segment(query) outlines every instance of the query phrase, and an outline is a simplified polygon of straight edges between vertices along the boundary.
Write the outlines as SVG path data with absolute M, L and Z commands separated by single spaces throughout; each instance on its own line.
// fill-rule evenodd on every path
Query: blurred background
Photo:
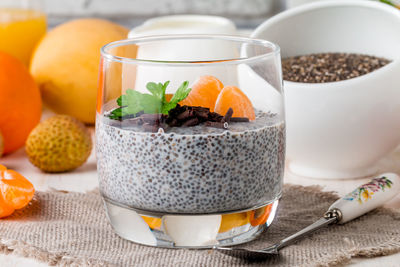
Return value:
M 126 26 L 135 26 L 140 24 L 148 18 L 164 15 L 179 14 L 194 14 L 215 15 L 224 16 L 234 20 L 239 28 L 253 28 L 269 17 L 285 9 L 287 4 L 285 0 L 144 0 L 66 0 L 45 0 L 46 11 L 48 15 L 50 27 L 75 17 L 90 16 L 100 17 L 112 20 Z
M 105 18 L 112 20 L 126 26 L 135 26 L 140 24 L 146 19 L 157 16 L 175 14 L 199 14 L 223 16 L 232 19 L 236 24 L 238 28 L 254 28 L 269 17 L 286 9 L 310 2 L 321 1 L 325 0 L 111 0 L 45 0 L 46 10 L 48 14 L 50 27 L 75 17 L 89 16 L 93 16 Z M 391 2 L 395 4 L 400 4 L 400 0 L 382 0 L 385 2 Z

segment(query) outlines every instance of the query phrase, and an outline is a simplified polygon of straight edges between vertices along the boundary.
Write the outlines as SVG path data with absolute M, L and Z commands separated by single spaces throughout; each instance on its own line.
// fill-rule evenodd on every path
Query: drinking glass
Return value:
M 45 13 L 43 11 L 43 0 L 1 0 L 0 5 L 0 50 L 9 53 L 22 61 L 27 66 L 29 66 L 30 59 L 33 51 L 36 45 L 43 35 L 45 34 L 47 26 Z
M 144 37 L 113 42 L 103 47 L 101 53 L 96 128 L 96 146 L 99 186 L 109 221 L 118 235 L 132 241 L 150 246 L 202 248 L 218 245 L 234 245 L 252 240 L 272 223 L 281 193 L 285 154 L 285 125 L 280 54 L 279 47 L 267 41 L 240 37 L 216 35 L 172 35 Z

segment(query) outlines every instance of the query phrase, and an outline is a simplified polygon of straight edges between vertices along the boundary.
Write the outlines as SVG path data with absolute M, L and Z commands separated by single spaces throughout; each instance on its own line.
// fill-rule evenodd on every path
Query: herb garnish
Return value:
M 192 88 L 188 88 L 189 82 L 187 81 L 183 82 L 181 86 L 177 90 L 169 102 L 166 99 L 165 95 L 166 89 L 170 81 L 163 83 L 165 84 L 152 82 L 147 83 L 146 88 L 151 94 L 140 93 L 140 92 L 130 89 L 126 90 L 126 94 L 121 96 L 117 99 L 117 103 L 120 108 L 115 109 L 110 113 L 109 117 L 112 119 L 120 119 L 124 116 L 134 115 L 140 112 L 143 112 L 149 114 L 163 114 L 167 115 L 170 110 L 175 108 L 179 102 L 185 99 L 189 94 Z

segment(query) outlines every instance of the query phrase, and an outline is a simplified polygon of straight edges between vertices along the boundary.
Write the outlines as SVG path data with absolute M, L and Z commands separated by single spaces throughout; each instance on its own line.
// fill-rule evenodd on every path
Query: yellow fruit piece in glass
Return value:
M 220 233 L 228 231 L 233 228 L 245 225 L 249 223 L 249 216 L 248 212 L 244 212 L 240 213 L 228 214 L 222 215 L 221 227 L 220 225 L 219 233 Z
M 161 224 L 162 222 L 160 218 L 156 218 L 152 217 L 142 216 L 143 219 L 148 225 L 151 229 L 159 229 L 161 228 Z
M 29 66 L 30 58 L 35 47 L 38 42 L 45 33 L 47 27 L 45 14 L 39 11 L 26 9 L 10 8 L 0 8 L 0 50 L 8 53 L 19 59 L 27 66 Z

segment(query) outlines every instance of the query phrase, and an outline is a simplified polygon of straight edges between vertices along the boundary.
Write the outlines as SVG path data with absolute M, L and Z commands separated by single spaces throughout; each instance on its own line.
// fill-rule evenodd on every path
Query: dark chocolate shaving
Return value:
M 196 109 L 198 110 L 194 110 L 196 116 L 205 120 L 207 120 L 209 116 L 210 112 L 209 110 L 204 110 Z
M 130 116 L 123 120 L 125 125 L 141 125 L 145 131 L 152 132 L 158 132 L 161 127 L 165 131 L 170 127 L 190 127 L 205 123 L 205 126 L 223 129 L 229 129 L 229 122 L 249 122 L 249 119 L 244 117 L 231 117 L 234 113 L 233 109 L 230 107 L 224 116 L 214 112 L 211 112 L 209 108 L 207 108 L 196 106 L 183 106 L 177 105 L 175 108 L 169 111 L 168 115 L 160 114 L 145 114 L 142 112 Z
M 142 115 L 143 114 L 145 113 L 142 111 L 138 112 L 140 113 L 134 114 L 130 114 L 122 116 L 116 120 L 122 121 L 134 118 L 138 118 L 137 117 Z
M 223 129 L 228 129 L 228 125 L 229 126 L 227 122 L 219 122 L 207 121 L 205 124 L 206 126 L 211 127 Z
M 178 115 L 177 116 L 176 118 L 181 121 L 184 121 L 190 119 L 188 118 L 193 118 L 193 111 L 188 109 Z
M 181 125 L 183 126 L 194 126 L 199 124 L 199 119 L 195 117 L 195 118 L 190 119 L 186 121 Z
M 136 114 L 128 114 L 130 115 L 125 115 L 120 117 L 120 118 L 117 119 L 121 121 L 124 120 L 131 119 L 136 117 Z
M 142 126 L 145 131 L 152 132 L 157 132 L 160 127 L 158 125 L 146 123 L 142 125 Z
M 160 114 L 144 114 L 139 117 L 139 118 L 143 120 L 146 123 L 148 123 L 152 125 L 160 124 L 160 123 L 162 120 L 162 115 Z
M 229 108 L 224 117 L 223 121 L 227 122 L 229 123 L 232 117 L 233 113 L 233 109 L 231 108 Z
M 229 120 L 232 122 L 249 122 L 249 118 L 245 117 L 233 117 Z
M 128 125 L 141 125 L 145 122 L 144 121 L 141 117 L 138 117 L 136 118 L 124 120 L 124 123 Z
M 219 122 L 223 120 L 221 119 L 225 118 L 221 115 L 217 113 L 213 112 L 211 112 L 208 117 L 208 120 L 210 121 Z
M 177 127 L 181 126 L 188 127 L 195 126 L 204 122 L 211 121 L 222 121 L 223 117 L 219 114 L 212 112 L 207 108 L 196 106 L 184 106 L 176 105 L 178 106 L 171 110 L 170 111 L 167 118 L 165 122 L 172 127 Z
M 179 124 L 178 120 L 174 118 L 175 119 L 173 119 L 167 124 L 171 127 L 175 127 L 180 125 Z

